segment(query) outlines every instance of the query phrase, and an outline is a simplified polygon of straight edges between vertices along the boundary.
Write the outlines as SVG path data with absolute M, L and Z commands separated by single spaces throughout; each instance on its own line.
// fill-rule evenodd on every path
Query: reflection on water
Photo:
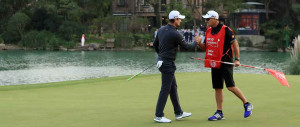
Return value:
M 77 80 L 90 78 L 109 77 L 125 75 L 132 75 L 137 73 L 154 63 L 156 56 L 154 52 L 134 51 L 119 51 L 79 52 L 59 52 L 37 51 L 4 51 L 0 53 L 0 85 L 9 85 L 28 84 L 54 82 L 72 80 Z M 266 67 L 282 71 L 285 61 L 289 59 L 289 53 L 265 52 L 241 52 L 241 63 L 243 64 L 261 67 Z M 190 57 L 204 57 L 204 53 L 186 52 L 180 52 L 177 57 L 176 64 L 177 68 L 177 72 L 208 72 L 211 70 L 203 67 L 203 61 L 192 60 Z M 242 67 L 234 68 L 234 72 L 243 73 L 256 73 L 263 74 L 267 72 L 257 69 L 251 69 Z M 144 73 L 158 73 L 160 72 L 154 67 Z

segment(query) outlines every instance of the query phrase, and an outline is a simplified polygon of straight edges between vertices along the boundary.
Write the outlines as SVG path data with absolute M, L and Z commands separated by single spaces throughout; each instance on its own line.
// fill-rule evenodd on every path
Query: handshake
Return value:
M 199 36 L 195 36 L 194 40 L 195 38 L 195 43 L 196 41 L 198 45 L 200 45 L 202 41 L 202 38 Z

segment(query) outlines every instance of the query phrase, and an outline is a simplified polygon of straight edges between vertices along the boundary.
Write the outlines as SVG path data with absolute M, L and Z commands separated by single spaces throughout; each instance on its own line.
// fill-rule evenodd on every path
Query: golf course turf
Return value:
M 271 75 L 255 74 L 234 74 L 235 82 L 237 86 L 242 90 L 246 97 L 254 106 L 253 114 L 248 118 L 243 117 L 244 110 L 242 106 L 242 102 L 229 91 L 224 88 L 224 95 L 223 112 L 226 120 L 218 121 L 208 121 L 207 118 L 215 113 L 216 107 L 214 95 L 214 91 L 211 86 L 211 82 L 210 73 L 204 72 L 194 72 L 192 73 L 176 73 L 180 103 L 184 111 L 193 113 L 191 117 L 180 121 L 175 120 L 173 111 L 173 107 L 169 98 L 164 111 L 166 117 L 172 120 L 172 123 L 161 124 L 153 122 L 156 104 L 161 84 L 160 74 L 146 75 L 139 76 L 130 81 L 127 81 L 128 76 L 94 79 L 41 84 L 10 86 L 0 86 L 0 127 L 170 127 L 220 127 L 296 127 L 300 125 L 300 76 L 286 75 L 291 87 L 281 86 L 279 82 Z

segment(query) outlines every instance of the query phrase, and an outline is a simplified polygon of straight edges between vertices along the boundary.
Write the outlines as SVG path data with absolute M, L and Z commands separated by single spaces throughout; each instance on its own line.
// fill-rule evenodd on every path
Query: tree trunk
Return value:
M 194 12 L 195 12 L 196 0 L 194 0 L 194 1 L 193 5 L 192 2 L 189 0 L 187 0 L 189 6 L 190 6 L 192 14 L 193 22 L 193 30 L 196 30 L 196 26 L 197 26 L 195 17 Z
M 162 25 L 162 18 L 160 13 L 161 11 L 161 0 L 157 0 L 158 2 L 158 15 L 159 27 L 163 26 Z
M 191 4 L 193 18 L 194 30 L 198 29 L 197 28 L 196 20 L 195 16 L 195 12 L 196 0 L 194 0 L 194 4 L 192 6 Z
M 265 0 L 265 4 L 266 14 L 266 20 L 269 20 L 269 7 L 271 0 Z
M 99 35 L 101 38 L 101 33 L 102 35 L 101 31 L 102 32 L 101 28 L 102 30 L 101 24 L 100 22 L 99 29 Z
M 151 5 L 154 7 L 154 12 L 156 16 L 156 27 L 159 28 L 160 28 L 162 24 L 160 12 L 161 8 L 161 0 L 156 0 L 156 2 Z

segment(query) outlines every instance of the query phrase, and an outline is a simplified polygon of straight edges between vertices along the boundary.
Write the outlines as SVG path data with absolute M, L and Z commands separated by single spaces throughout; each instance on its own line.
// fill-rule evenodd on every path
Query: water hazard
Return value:
M 92 78 L 110 77 L 135 74 L 154 63 L 156 57 L 154 52 L 146 51 L 104 51 L 82 52 L 61 52 L 39 51 L 2 51 L 0 54 L 0 85 L 11 85 L 30 84 L 76 80 Z M 243 64 L 260 67 L 265 67 L 282 71 L 285 66 L 286 61 L 290 59 L 289 53 L 267 52 L 241 52 L 241 63 Z M 177 72 L 208 72 L 211 70 L 203 67 L 203 61 L 192 60 L 190 57 L 204 57 L 204 52 L 179 52 L 176 59 Z M 245 73 L 266 74 L 266 72 L 262 70 L 245 68 L 243 67 L 234 68 L 234 72 L 239 73 Z M 159 73 L 159 71 L 154 67 L 145 72 L 146 74 L 155 73 Z

